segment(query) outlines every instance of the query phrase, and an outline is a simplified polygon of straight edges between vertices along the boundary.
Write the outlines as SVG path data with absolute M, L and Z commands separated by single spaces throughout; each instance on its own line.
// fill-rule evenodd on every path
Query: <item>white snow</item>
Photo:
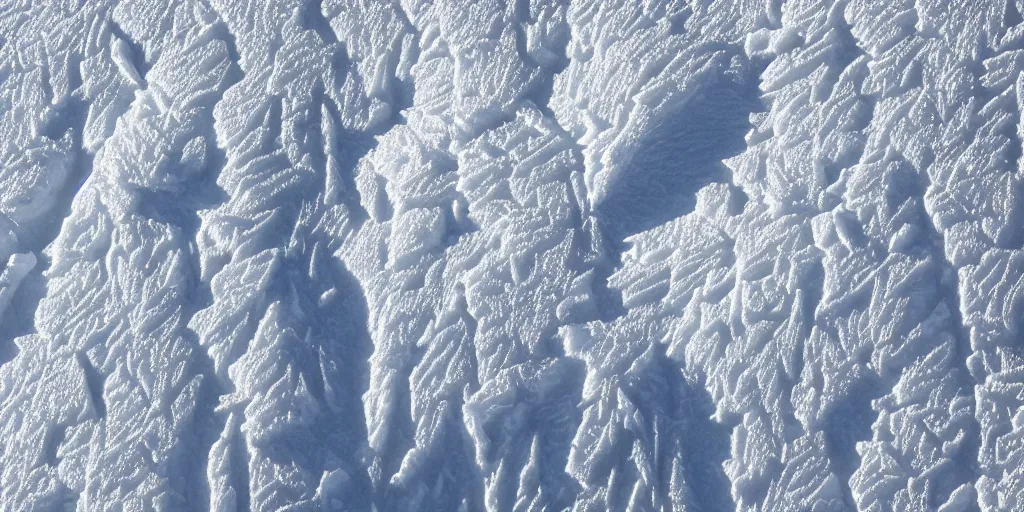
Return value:
M 1024 0 L 488 0 L 85 0 L 0 2 L 0 457 L 0 510 L 333 510 L 1024 511 L 1024 146 Z

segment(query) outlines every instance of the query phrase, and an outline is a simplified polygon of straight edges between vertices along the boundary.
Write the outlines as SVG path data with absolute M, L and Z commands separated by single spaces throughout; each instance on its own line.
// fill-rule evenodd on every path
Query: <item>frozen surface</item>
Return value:
M 721 511 L 1024 511 L 1024 187 L 1021 176 L 1024 99 L 1023 0 L 578 0 L 458 1 L 374 0 L 1 0 L 0 19 L 0 510 Z

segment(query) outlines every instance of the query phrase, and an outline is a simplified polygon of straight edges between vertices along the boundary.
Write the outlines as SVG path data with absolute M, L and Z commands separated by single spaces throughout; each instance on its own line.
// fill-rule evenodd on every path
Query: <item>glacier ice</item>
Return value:
M 0 510 L 331 510 L 1016 511 L 1024 508 L 1024 189 L 1018 170 L 1024 165 L 1024 0 L 434 0 L 7 0 L 0 7 L 0 390 Z

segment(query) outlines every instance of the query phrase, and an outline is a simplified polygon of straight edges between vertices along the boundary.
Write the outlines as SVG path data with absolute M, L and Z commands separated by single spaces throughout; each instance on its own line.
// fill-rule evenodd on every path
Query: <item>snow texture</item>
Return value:
M 1024 0 L 49 0 L 1 0 L 0 22 L 0 510 L 661 511 L 1024 511 L 1024 127 Z

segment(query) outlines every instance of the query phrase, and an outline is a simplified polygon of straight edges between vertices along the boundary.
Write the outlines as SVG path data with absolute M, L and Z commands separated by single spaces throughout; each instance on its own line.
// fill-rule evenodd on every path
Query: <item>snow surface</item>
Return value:
M 2 0 L 0 12 L 0 510 L 726 511 L 1024 511 L 1024 186 L 1021 179 L 1024 93 L 1024 0 L 506 0 L 184 0 Z

